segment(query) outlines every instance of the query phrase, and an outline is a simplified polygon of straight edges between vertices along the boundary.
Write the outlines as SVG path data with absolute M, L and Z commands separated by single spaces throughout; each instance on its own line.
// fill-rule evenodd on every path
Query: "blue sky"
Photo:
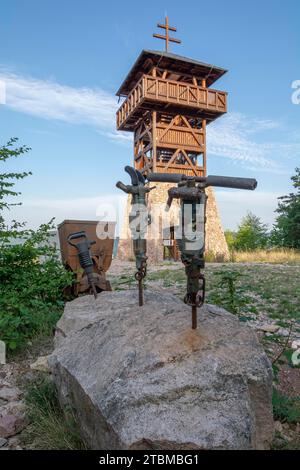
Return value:
M 10 170 L 32 170 L 33 175 L 17 185 L 22 192 L 23 207 L 12 210 L 10 216 L 25 220 L 34 225 L 44 222 L 54 215 L 59 223 L 64 218 L 95 218 L 97 205 L 100 199 L 106 201 L 119 200 L 119 193 L 115 186 L 116 180 L 123 179 L 123 167 L 132 161 L 131 134 L 116 133 L 114 117 L 118 99 L 114 95 L 124 77 L 142 49 L 163 49 L 162 42 L 152 37 L 157 21 L 162 21 L 167 11 L 171 23 L 177 26 L 182 45 L 172 45 L 173 52 L 223 67 L 230 71 L 213 86 L 228 91 L 229 113 L 208 127 L 208 173 L 256 177 L 259 183 L 256 192 L 221 190 L 216 191 L 224 228 L 234 228 L 245 213 L 251 209 L 271 225 L 277 198 L 291 189 L 290 179 L 295 167 L 300 164 L 300 106 L 292 103 L 292 82 L 300 79 L 300 31 L 299 27 L 300 5 L 299 0 L 255 0 L 244 2 L 233 0 L 217 0 L 208 4 L 196 1 L 183 2 L 152 0 L 148 7 L 140 1 L 46 0 L 2 0 L 0 6 L 0 79 L 6 86 L 6 104 L 0 105 L 0 140 L 3 144 L 12 136 L 18 136 L 20 141 L 33 149 L 26 157 L 10 163 Z

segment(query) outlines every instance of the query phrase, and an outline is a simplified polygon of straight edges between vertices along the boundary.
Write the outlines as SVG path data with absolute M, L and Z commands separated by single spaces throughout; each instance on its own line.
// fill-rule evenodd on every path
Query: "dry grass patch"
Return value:
M 247 263 L 256 262 L 266 263 L 285 264 L 300 264 L 300 251 L 292 249 L 258 249 L 260 250 L 248 251 L 242 251 L 232 253 L 233 261 L 240 263 L 243 262 Z

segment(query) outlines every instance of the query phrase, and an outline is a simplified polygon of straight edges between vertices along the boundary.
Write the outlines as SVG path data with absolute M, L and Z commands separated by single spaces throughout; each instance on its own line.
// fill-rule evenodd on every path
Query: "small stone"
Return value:
M 290 435 L 286 434 L 282 434 L 282 436 L 287 442 L 291 442 L 293 439 Z
M 18 388 L 14 387 L 6 386 L 2 386 L 4 387 L 0 388 L 0 398 L 1 400 L 10 401 L 15 401 L 19 399 L 22 394 L 22 393 Z
M 49 372 L 50 370 L 48 364 L 48 356 L 40 356 L 35 362 L 30 365 L 30 368 L 33 370 L 44 372 Z
M 300 340 L 294 340 L 291 345 L 291 348 L 294 350 L 296 350 L 300 348 Z
M 283 429 L 282 425 L 280 421 L 275 421 L 274 423 L 274 427 L 275 431 L 280 432 L 278 433 L 282 433 Z
M 12 415 L 25 414 L 25 404 L 23 401 L 19 400 L 20 401 L 9 402 L 0 408 L 0 416 L 6 415 L 7 414 Z
M 9 414 L 5 414 L 7 415 L 0 416 L 0 437 L 5 438 L 12 436 L 16 434 L 22 430 L 25 426 L 25 420 L 24 416 L 19 414 L 15 415 Z
M 8 441 L 6 441 L 8 440 L 4 438 L 0 438 L 0 448 L 6 445 Z
M 281 328 L 278 330 L 278 334 L 285 337 L 289 336 L 289 334 L 290 334 L 288 330 L 283 328 Z
M 14 449 L 15 449 L 20 446 L 20 439 L 18 437 L 14 436 L 15 437 L 10 438 L 8 442 L 9 448 Z
M 257 329 L 264 332 L 269 333 L 274 333 L 278 331 L 279 330 L 279 326 L 275 324 L 266 324 L 262 325 L 259 325 Z

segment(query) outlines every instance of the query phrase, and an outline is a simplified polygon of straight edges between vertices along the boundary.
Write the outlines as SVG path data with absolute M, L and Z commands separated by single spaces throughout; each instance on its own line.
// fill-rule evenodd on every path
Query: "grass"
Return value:
M 204 271 L 206 278 L 206 302 L 215 303 L 225 308 L 227 307 L 224 287 L 220 286 L 220 272 L 229 272 L 236 276 L 236 291 L 241 300 L 239 307 L 239 315 L 246 318 L 250 315 L 254 317 L 259 314 L 264 314 L 277 322 L 280 327 L 288 328 L 291 320 L 295 321 L 294 330 L 300 330 L 300 265 L 292 264 L 252 263 L 248 264 L 236 263 L 208 263 Z M 179 263 L 175 265 L 163 265 L 157 270 L 148 272 L 145 281 L 146 287 L 163 288 L 183 298 L 186 286 L 186 278 L 183 265 Z M 122 289 L 135 288 L 134 272 L 134 266 L 131 273 L 128 269 L 120 276 L 110 276 L 110 280 L 114 289 Z
M 59 404 L 56 390 L 54 385 L 48 376 L 41 375 L 39 378 L 28 386 L 25 397 L 27 416 L 30 423 L 22 434 L 22 438 L 25 445 L 33 449 L 48 450 L 76 450 L 87 449 L 79 434 L 74 413 L 70 410 L 62 410 Z
M 292 249 L 258 249 L 260 250 L 248 251 L 237 251 L 232 253 L 231 256 L 232 261 L 239 263 L 248 263 L 255 262 L 264 263 L 287 264 L 300 264 L 300 251 Z
M 294 397 L 288 397 L 282 394 L 274 387 L 273 392 L 272 402 L 273 406 L 274 419 L 283 422 L 292 423 L 297 424 L 300 420 L 300 396 Z
M 163 287 L 168 287 L 175 286 L 179 284 L 180 286 L 185 283 L 186 283 L 186 277 L 185 272 L 183 266 L 182 269 L 163 269 L 159 271 L 153 272 L 148 274 L 146 278 L 146 282 L 158 281 L 162 281 Z
M 265 314 L 270 318 L 277 320 L 278 325 L 287 329 L 291 320 L 295 322 L 294 330 L 300 329 L 300 265 L 253 264 L 245 265 L 236 263 L 212 264 L 208 263 L 204 271 L 206 278 L 206 298 L 208 303 L 216 303 L 226 309 L 227 305 L 224 287 L 220 286 L 220 271 L 233 273 L 236 277 L 236 290 L 238 295 L 243 301 L 239 307 L 239 315 L 247 317 L 250 313 L 254 318 L 256 314 Z M 178 264 L 178 268 L 168 269 L 162 267 L 160 270 L 148 273 L 146 280 L 146 286 L 155 288 L 159 287 L 166 288 L 183 299 L 186 285 L 186 278 L 183 265 Z M 113 284 L 119 283 L 117 277 Z

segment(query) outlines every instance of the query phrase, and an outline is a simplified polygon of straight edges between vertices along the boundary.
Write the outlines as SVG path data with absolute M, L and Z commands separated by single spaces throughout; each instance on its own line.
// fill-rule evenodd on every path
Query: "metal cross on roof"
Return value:
M 157 27 L 164 29 L 165 29 L 166 33 L 165 36 L 158 34 L 153 34 L 153 37 L 165 40 L 165 48 L 166 52 L 168 52 L 169 44 L 169 42 L 180 43 L 181 43 L 181 40 L 174 38 L 170 37 L 169 35 L 169 31 L 177 32 L 177 28 L 170 26 L 169 25 L 168 16 L 166 16 L 165 19 L 165 24 L 161 24 L 159 23 L 158 22 Z

